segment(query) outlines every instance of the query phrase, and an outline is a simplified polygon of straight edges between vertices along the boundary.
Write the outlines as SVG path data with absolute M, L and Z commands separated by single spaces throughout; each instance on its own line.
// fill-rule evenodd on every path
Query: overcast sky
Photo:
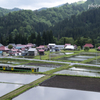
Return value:
M 49 7 L 47 8 L 52 7 L 53 7 L 63 4 L 67 3 L 71 3 L 76 2 L 81 0 L 0 0 L 0 7 L 4 8 L 11 9 L 16 7 L 22 9 L 27 9 L 34 10 L 39 9 L 43 7 Z M 82 0 L 84 1 L 86 0 Z

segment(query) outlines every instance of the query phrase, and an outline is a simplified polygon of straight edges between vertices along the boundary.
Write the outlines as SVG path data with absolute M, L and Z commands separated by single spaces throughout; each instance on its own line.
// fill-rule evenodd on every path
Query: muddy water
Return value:
M 11 100 L 100 100 L 100 93 L 98 92 L 83 91 L 79 90 L 68 89 L 58 88 L 44 87 L 39 86 L 34 88 L 33 88 L 25 92 L 17 97 L 16 97 Z

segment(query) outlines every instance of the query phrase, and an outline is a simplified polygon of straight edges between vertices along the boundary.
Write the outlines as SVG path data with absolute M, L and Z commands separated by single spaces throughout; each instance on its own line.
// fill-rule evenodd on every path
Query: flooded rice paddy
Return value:
M 45 72 L 50 70 L 55 69 L 55 68 L 51 66 L 52 67 L 47 67 L 35 66 L 26 66 L 28 67 L 35 68 L 39 68 L 39 72 Z
M 5 82 L 9 83 L 7 82 L 12 83 L 20 84 L 24 85 L 22 84 L 27 84 L 31 82 L 36 80 L 41 77 L 45 75 L 30 74 L 20 74 L 6 73 L 0 73 L 0 82 Z
M 98 92 L 83 91 L 79 90 L 70 89 L 56 88 L 48 87 L 38 86 L 36 87 L 31 89 L 25 92 L 17 97 L 16 97 L 11 100 L 34 100 L 32 99 L 37 100 L 99 100 L 100 98 L 100 93 Z
M 94 60 L 87 63 L 88 64 L 93 64 L 100 65 L 100 59 L 96 59 Z
M 78 56 L 69 57 L 65 57 L 57 59 L 60 60 L 65 60 L 72 61 L 76 61 L 80 62 L 91 58 L 94 58 L 96 56 L 92 56 L 80 55 L 76 55 Z
M 75 75 L 87 76 L 100 77 L 100 69 L 94 69 L 86 68 L 73 67 L 71 68 L 67 69 L 69 70 L 62 70 L 58 72 L 55 72 L 55 74 L 62 74 Z
M 23 85 L 27 84 L 36 80 L 39 79 L 39 78 L 44 76 L 45 75 L 41 75 L 27 74 L 20 74 L 6 73 L 0 73 L 0 91 L 2 91 L 2 93 L 0 93 L 0 96 L 6 95 L 5 94 L 10 92 L 22 86 Z
M 13 84 L 1 83 L 0 84 L 0 89 L 1 93 L 0 91 L 0 97 L 16 89 L 22 86 L 23 85 Z

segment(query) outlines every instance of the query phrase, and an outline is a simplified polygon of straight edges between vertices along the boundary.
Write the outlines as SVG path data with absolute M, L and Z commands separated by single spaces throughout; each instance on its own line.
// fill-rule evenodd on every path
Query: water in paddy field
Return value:
M 36 87 L 31 89 L 27 91 L 12 99 L 13 100 L 100 100 L 100 93 L 98 92 L 83 91 L 79 90 L 69 89 L 58 88 L 46 87 L 38 86 Z
M 96 57 L 94 56 L 88 56 L 84 55 L 86 56 L 82 55 L 76 55 L 78 56 L 68 57 L 59 58 L 59 60 L 64 60 L 75 61 L 79 61 L 79 62 L 92 58 Z
M 93 64 L 100 65 L 100 59 L 96 59 L 94 60 L 87 63 L 88 64 Z
M 35 68 L 39 68 L 39 72 L 45 72 L 51 70 L 56 68 L 54 67 L 50 66 L 52 67 L 48 67 L 36 66 L 29 66 L 25 65 L 28 67 Z
M 21 74 L 7 73 L 0 73 L 0 82 L 6 82 L 20 84 L 27 84 L 36 80 L 39 78 L 44 76 L 45 75 L 31 74 Z
M 77 67 L 79 68 L 75 67 L 71 67 L 73 68 L 69 68 L 68 70 L 62 70 L 58 72 L 55 72 L 55 74 L 63 74 L 76 75 L 87 76 L 100 77 L 100 70 L 96 69 L 85 68 L 81 68 Z
M 23 85 L 16 84 L 12 84 L 8 83 L 10 84 L 4 83 L 0 83 L 0 91 L 3 91 L 1 92 L 0 93 L 0 97 L 16 89 L 22 86 Z
M 0 97 L 6 94 L 7 93 L 8 93 L 22 86 L 23 85 L 27 84 L 36 80 L 44 76 L 45 75 L 31 74 L 21 74 L 7 73 L 0 73 L 0 91 L 3 91 L 1 92 L 0 93 Z

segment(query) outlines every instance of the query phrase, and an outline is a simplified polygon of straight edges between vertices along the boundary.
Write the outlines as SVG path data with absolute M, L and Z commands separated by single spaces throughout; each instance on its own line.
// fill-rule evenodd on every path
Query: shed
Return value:
M 29 48 L 28 53 L 29 56 L 36 56 L 38 53 L 36 48 Z
M 42 49 L 40 50 L 39 51 L 39 55 L 44 55 L 44 50 Z

